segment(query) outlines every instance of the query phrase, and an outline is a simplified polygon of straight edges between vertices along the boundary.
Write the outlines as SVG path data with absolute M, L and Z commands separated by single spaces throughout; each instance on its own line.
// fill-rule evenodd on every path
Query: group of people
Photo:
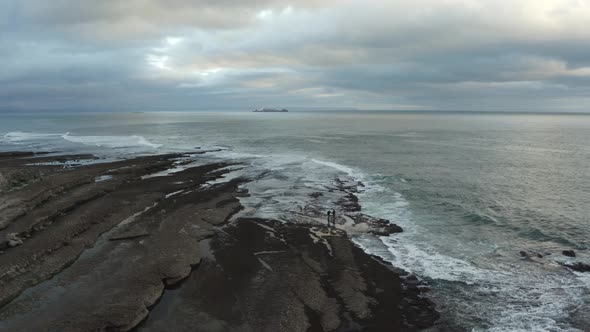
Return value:
M 329 228 L 331 224 L 334 228 L 336 225 L 336 212 L 333 208 L 332 210 L 328 210 L 327 214 L 327 218 L 328 226 Z

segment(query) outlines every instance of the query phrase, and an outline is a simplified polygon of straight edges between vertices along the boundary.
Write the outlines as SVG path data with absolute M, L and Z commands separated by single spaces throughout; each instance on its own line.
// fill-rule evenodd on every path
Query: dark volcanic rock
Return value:
M 201 188 L 201 184 L 211 179 L 213 174 L 222 175 L 219 171 L 227 164 L 214 164 L 190 168 L 167 177 L 141 178 L 173 165 L 175 155 L 143 157 L 119 162 L 101 164 L 69 169 L 55 168 L 42 180 L 7 195 L 0 195 L 0 216 L 4 229 L 0 229 L 0 238 L 23 243 L 17 246 L 6 248 L 0 259 L 0 331 L 128 331 L 148 315 L 148 307 L 156 303 L 165 288 L 177 284 L 188 276 L 200 260 L 199 241 L 213 235 L 215 226 L 223 223 L 240 206 L 235 196 L 237 181 Z M 94 177 L 116 169 L 117 173 L 111 181 L 95 182 Z M 35 297 L 17 295 L 27 288 Z M 175 192 L 183 193 L 171 196 Z
M 344 231 L 315 225 L 287 224 L 269 220 L 241 219 L 227 226 L 228 221 L 241 208 L 237 197 L 246 195 L 237 188 L 243 179 L 205 186 L 206 182 L 228 173 L 227 164 L 212 164 L 194 167 L 162 177 L 147 176 L 175 166 L 184 156 L 177 154 L 139 157 L 134 159 L 76 167 L 32 165 L 29 154 L 0 155 L 0 213 L 0 316 L 0 331 L 128 331 L 133 329 L 150 331 L 331 331 L 373 330 L 415 331 L 432 326 L 438 317 L 432 303 L 422 296 L 425 287 L 419 281 L 366 254 L 352 243 Z M 402 230 L 386 220 L 373 218 L 354 212 L 349 215 L 338 212 L 340 228 L 349 229 L 357 225 L 360 232 L 375 230 L 388 234 Z M 350 192 L 346 199 L 353 211 L 359 200 Z M 22 186 L 7 188 L 11 180 L 25 179 Z M 59 160 L 69 160 L 88 156 L 61 156 Z M 109 181 L 95 181 L 100 176 L 110 176 Z M 46 162 L 56 161 L 54 157 L 42 156 Z
M 349 192 L 346 196 L 336 202 L 336 204 L 340 206 L 343 211 L 348 212 L 356 212 L 361 211 L 361 206 L 360 206 L 358 197 L 354 194 Z
M 563 252 L 562 250 L 562 254 L 565 256 L 570 257 L 576 257 L 576 255 L 574 251 L 572 250 L 565 250 Z
M 377 236 L 388 236 L 395 233 L 400 233 L 404 230 L 399 226 L 393 223 L 388 220 L 380 218 L 376 218 L 365 214 L 356 212 L 358 213 L 346 214 L 345 215 L 346 218 L 352 220 L 354 224 L 352 225 L 347 225 L 341 226 L 348 232 L 354 234 L 358 232 L 365 233 L 369 233 L 373 234 Z
M 538 258 L 544 258 L 544 255 L 540 253 L 539 253 L 529 250 L 528 252 L 526 251 L 520 251 L 520 255 L 525 258 L 537 257 Z
M 108 238 L 111 241 L 124 240 L 128 240 L 146 236 L 149 236 L 150 234 L 147 230 L 143 229 L 131 229 L 120 232 L 117 232 L 113 235 Z
M 380 229 L 373 230 L 370 232 L 378 236 L 388 236 L 395 233 L 399 233 L 403 232 L 403 230 L 400 226 L 393 224 L 389 224 L 384 227 Z
M 199 267 L 176 292 L 166 294 L 138 331 L 212 331 L 355 331 L 359 330 L 376 331 L 416 331 L 431 326 L 439 318 L 430 301 L 421 296 L 423 289 L 419 282 L 407 278 L 408 282 L 384 263 L 371 257 L 352 244 L 344 232 L 319 226 L 288 224 L 258 219 L 239 219 L 211 240 L 211 257 L 205 257 Z
M 590 272 L 590 265 L 579 262 L 578 263 L 572 264 L 565 264 L 565 266 L 573 270 L 580 272 Z
M 390 222 L 389 220 L 378 218 L 371 222 L 377 227 L 384 227 L 391 231 L 391 233 L 399 233 L 403 232 L 403 229 L 399 226 Z

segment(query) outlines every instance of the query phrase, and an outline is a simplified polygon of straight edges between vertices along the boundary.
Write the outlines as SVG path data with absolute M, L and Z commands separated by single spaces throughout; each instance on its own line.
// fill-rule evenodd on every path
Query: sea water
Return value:
M 572 272 L 560 264 L 578 262 L 590 263 L 590 115 L 529 114 L 370 112 L 350 112 L 300 112 L 278 113 L 225 112 L 145 113 L 0 113 L 0 150 L 59 151 L 63 153 L 90 153 L 109 158 L 123 158 L 135 155 L 174 152 L 194 152 L 193 165 L 213 161 L 238 161 L 227 178 L 246 176 L 255 180 L 245 186 L 252 196 L 242 198 L 243 215 L 275 218 L 281 220 L 321 220 L 320 212 L 334 207 L 341 195 L 335 188 L 336 177 L 352 185 L 362 181 L 359 198 L 364 213 L 390 220 L 404 228 L 404 232 L 390 237 L 355 236 L 354 240 L 359 246 L 426 281 L 432 289 L 428 294 L 442 314 L 441 329 L 479 331 L 577 331 L 590 329 L 590 274 Z M 576 250 L 577 258 L 567 258 L 560 253 L 567 249 Z M 530 258 L 521 257 L 520 251 L 530 252 Z

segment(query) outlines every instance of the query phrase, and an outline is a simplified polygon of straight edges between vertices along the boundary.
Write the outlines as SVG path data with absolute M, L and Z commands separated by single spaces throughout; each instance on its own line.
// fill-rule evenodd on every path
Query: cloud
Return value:
M 155 37 L 177 29 L 231 29 L 245 26 L 255 21 L 260 13 L 264 11 L 270 12 L 286 8 L 290 3 L 282 0 L 243 0 L 239 1 L 219 0 L 131 0 L 124 1 L 112 0 L 85 2 L 74 0 L 22 0 L 17 2 L 13 1 L 13 10 L 28 24 L 36 26 L 47 27 L 73 34 L 79 34 L 85 37 L 112 40 Z M 323 1 L 298 1 L 295 5 L 302 8 L 313 8 L 321 5 Z
M 212 108 L 250 108 L 267 104 L 288 107 L 335 107 L 431 109 L 524 110 L 564 110 L 587 111 L 590 88 L 590 50 L 584 46 L 590 38 L 586 25 L 590 18 L 590 2 L 583 0 L 436 0 L 392 1 L 328 0 L 319 1 L 257 0 L 233 1 L 145 0 L 84 2 L 69 0 L 8 0 L 0 3 L 0 52 L 4 69 L 0 73 L 0 109 L 29 109 L 166 110 Z

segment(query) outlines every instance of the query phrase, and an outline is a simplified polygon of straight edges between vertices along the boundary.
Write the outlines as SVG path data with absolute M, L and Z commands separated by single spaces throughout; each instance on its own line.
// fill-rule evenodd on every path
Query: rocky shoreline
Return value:
M 336 230 L 316 222 L 283 223 L 275 220 L 232 217 L 242 208 L 238 199 L 245 194 L 238 186 L 250 179 L 241 178 L 214 182 L 228 172 L 228 164 L 190 165 L 171 174 L 164 171 L 188 162 L 179 154 L 148 156 L 116 161 L 99 160 L 90 155 L 60 156 L 13 152 L 0 155 L 0 331 L 330 331 L 415 331 L 432 327 L 439 317 L 432 303 L 422 295 L 428 289 L 416 279 L 365 253 L 350 241 L 347 232 L 370 232 L 380 236 L 402 231 L 388 222 L 362 215 L 353 191 L 341 205 L 347 214 L 342 216 Z

